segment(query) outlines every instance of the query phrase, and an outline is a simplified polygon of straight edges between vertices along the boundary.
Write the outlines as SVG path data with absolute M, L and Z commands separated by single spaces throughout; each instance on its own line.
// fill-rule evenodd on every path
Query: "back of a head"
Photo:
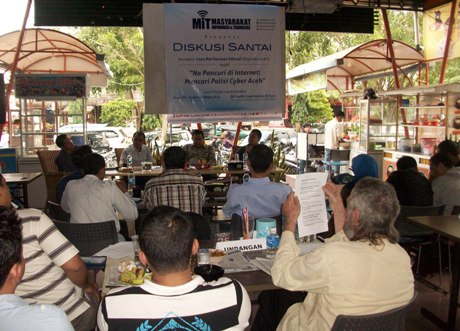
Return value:
M 271 148 L 263 144 L 259 144 L 254 146 L 249 153 L 248 158 L 250 162 L 252 168 L 254 172 L 258 173 L 262 173 L 268 170 L 272 166 L 274 154 Z
M 83 161 L 86 156 L 92 153 L 93 153 L 91 147 L 88 145 L 83 145 L 79 146 L 76 146 L 73 151 L 72 154 L 72 160 L 77 169 L 82 169 L 83 165 Z
M 97 175 L 100 170 L 104 168 L 105 168 L 105 162 L 104 158 L 100 155 L 96 153 L 92 153 L 83 158 L 83 170 L 85 174 Z
M 360 154 L 352 159 L 352 170 L 356 179 L 367 177 L 371 177 L 378 178 L 378 166 L 375 160 L 370 156 L 366 154 Z
M 5 207 L 0 207 L 0 288 L 3 287 L 10 271 L 13 266 L 22 260 L 22 226 L 15 211 Z
M 417 170 L 417 164 L 416 160 L 412 157 L 408 156 L 404 156 L 400 158 L 399 158 L 397 162 L 396 161 L 397 170 L 405 170 L 412 169 Z
M 62 149 L 64 147 L 67 137 L 67 135 L 65 134 L 61 134 L 59 135 L 58 135 L 55 142 L 58 147 Z
M 192 221 L 180 210 L 176 208 L 167 206 L 154 207 L 142 220 L 139 229 L 139 239 L 140 247 L 146 256 L 150 265 L 154 271 L 162 275 L 174 272 L 182 271 L 190 267 L 190 260 L 194 238 L 194 233 Z
M 430 166 L 438 166 L 439 164 L 443 164 L 445 167 L 450 169 L 451 168 L 454 166 L 454 163 L 451 157 L 446 153 L 438 152 L 440 153 L 437 153 L 430 158 Z
M 442 153 L 456 157 L 460 156 L 456 145 L 453 141 L 447 140 L 443 140 L 437 147 L 437 151 L 438 153 Z
M 347 219 L 353 214 L 354 210 L 358 210 L 359 220 L 359 224 L 351 240 L 368 240 L 373 244 L 378 245 L 382 243 L 380 239 L 383 235 L 392 243 L 397 243 L 399 239 L 399 234 L 394 226 L 395 220 L 399 214 L 400 208 L 396 193 L 392 185 L 375 178 L 367 177 L 362 179 L 356 184 L 347 200 Z
M 166 169 L 182 169 L 185 167 L 186 161 L 186 152 L 181 147 L 175 146 L 171 146 L 166 149 L 163 154 L 163 159 Z

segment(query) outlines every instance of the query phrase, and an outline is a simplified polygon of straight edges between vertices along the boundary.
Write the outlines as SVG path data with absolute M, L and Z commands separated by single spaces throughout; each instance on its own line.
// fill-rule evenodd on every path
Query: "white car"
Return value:
M 193 143 L 192 136 L 190 132 L 186 130 L 176 129 L 172 129 L 172 141 L 171 138 L 171 133 L 169 130 L 167 131 L 166 142 L 160 140 L 161 131 L 148 132 L 145 133 L 146 137 L 146 144 L 148 145 L 152 144 L 156 140 L 159 147 L 166 146 L 164 147 L 173 146 L 179 146 L 181 147 L 185 145 Z
M 96 134 L 102 136 L 103 140 L 107 142 L 110 148 L 123 148 L 128 146 L 132 141 L 132 134 L 129 128 L 115 127 L 107 126 L 107 124 L 87 124 L 87 135 Z M 57 131 L 60 133 L 64 133 L 68 134 L 73 141 L 78 145 L 83 143 L 83 124 L 72 124 L 63 126 Z M 75 133 L 74 135 L 71 133 Z

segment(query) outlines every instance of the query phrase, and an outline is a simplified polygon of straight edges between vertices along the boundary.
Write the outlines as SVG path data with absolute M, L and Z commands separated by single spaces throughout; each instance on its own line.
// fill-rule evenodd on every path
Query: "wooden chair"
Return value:
M 118 242 L 118 236 L 116 228 L 115 221 L 110 221 L 95 223 L 72 223 L 53 220 L 54 223 L 57 228 L 79 251 L 81 256 L 91 256 L 108 246 Z
M 356 316 L 346 315 L 338 315 L 330 331 L 404 331 L 405 329 L 406 312 L 418 294 L 414 290 L 414 295 L 410 302 L 404 306 L 379 313 L 373 314 Z
M 57 202 L 56 191 L 57 184 L 60 178 L 62 178 L 65 174 L 64 172 L 60 172 L 57 167 L 55 160 L 60 150 L 38 150 L 37 153 L 43 172 L 45 179 L 47 191 L 47 201 Z

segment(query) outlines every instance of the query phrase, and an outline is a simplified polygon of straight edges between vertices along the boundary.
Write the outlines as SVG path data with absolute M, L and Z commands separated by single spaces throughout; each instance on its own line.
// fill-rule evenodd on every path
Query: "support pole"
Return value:
M 451 8 L 449 22 L 444 51 L 439 81 L 440 85 L 444 83 L 445 73 L 449 52 L 451 42 L 451 38 L 453 29 L 453 26 L 455 22 L 455 9 L 457 5 L 457 0 L 453 0 L 451 4 Z

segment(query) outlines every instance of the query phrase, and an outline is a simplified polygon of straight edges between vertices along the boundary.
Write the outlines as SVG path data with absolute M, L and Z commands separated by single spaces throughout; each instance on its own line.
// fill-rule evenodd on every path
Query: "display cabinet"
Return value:
M 359 149 L 367 151 L 380 150 L 394 144 L 396 137 L 398 112 L 397 111 L 397 103 L 395 98 L 380 97 L 377 99 L 366 99 L 360 101 L 359 130 Z

